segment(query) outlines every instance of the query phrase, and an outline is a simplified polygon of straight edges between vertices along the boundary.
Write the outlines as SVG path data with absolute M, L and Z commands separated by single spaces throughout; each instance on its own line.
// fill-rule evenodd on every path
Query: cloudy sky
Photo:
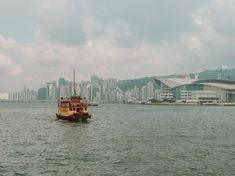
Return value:
M 78 80 L 89 80 L 90 75 L 97 75 L 105 79 L 107 78 L 128 79 L 177 73 L 197 72 L 206 69 L 212 69 L 222 65 L 235 66 L 235 0 L 118 0 L 4 0 L 0 0 L 0 90 L 8 92 L 21 89 L 24 85 L 30 88 L 37 88 L 44 85 L 45 81 L 56 80 L 61 76 L 71 78 L 73 67 L 77 72 Z

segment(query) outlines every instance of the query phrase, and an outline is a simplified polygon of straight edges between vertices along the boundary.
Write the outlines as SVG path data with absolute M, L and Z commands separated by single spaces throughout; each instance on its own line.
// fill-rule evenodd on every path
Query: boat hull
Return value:
M 73 122 L 78 122 L 87 121 L 87 119 L 91 118 L 91 115 L 89 114 L 85 116 L 73 115 L 66 116 L 56 113 L 57 118 L 63 120 L 65 120 Z

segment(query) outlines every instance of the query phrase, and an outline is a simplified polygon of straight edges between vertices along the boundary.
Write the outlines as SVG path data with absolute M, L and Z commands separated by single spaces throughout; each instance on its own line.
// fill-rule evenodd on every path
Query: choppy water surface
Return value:
M 168 176 L 179 175 L 223 175 L 230 176 L 235 174 L 235 107 L 214 107 L 160 106 L 150 106 L 115 104 L 103 104 L 98 107 L 91 107 L 92 118 L 89 123 L 73 123 L 56 120 L 55 114 L 56 108 L 54 104 L 16 104 L 0 103 L 0 175 L 92 175 L 117 176 L 124 175 L 128 176 L 135 175 L 164 175 Z

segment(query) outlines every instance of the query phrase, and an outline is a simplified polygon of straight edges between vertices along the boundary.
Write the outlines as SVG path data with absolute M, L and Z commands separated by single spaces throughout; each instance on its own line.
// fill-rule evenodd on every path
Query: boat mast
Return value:
M 73 69 L 73 95 L 76 95 L 76 91 L 75 80 L 75 69 Z
M 93 91 L 92 90 L 93 86 L 91 82 L 91 101 L 93 101 L 93 96 L 92 95 Z

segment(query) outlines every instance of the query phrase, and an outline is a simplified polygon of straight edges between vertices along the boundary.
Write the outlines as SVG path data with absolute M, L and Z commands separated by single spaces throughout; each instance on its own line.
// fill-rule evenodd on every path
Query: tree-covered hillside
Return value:
M 159 88 L 159 87 L 154 80 L 157 76 L 152 76 L 150 77 L 146 77 L 138 79 L 128 80 L 122 80 L 118 82 L 118 87 L 124 91 L 126 91 L 129 89 L 134 89 L 135 85 L 136 86 L 139 88 L 143 87 L 145 84 L 146 86 L 149 81 L 153 82 L 155 88 Z M 217 79 L 218 77 L 218 70 L 206 70 L 199 73 L 199 79 Z M 233 69 L 226 69 L 222 70 L 221 75 L 222 79 L 227 79 L 235 81 L 235 68 L 231 68 Z M 171 78 L 182 78 L 185 76 L 183 75 L 169 75 L 167 76 L 162 76 L 160 77 Z
M 199 79 L 217 79 L 218 77 L 218 70 L 206 70 L 199 73 Z M 221 75 L 222 79 L 227 79 L 235 81 L 235 68 L 231 68 L 233 69 L 225 69 L 221 71 Z
M 129 89 L 134 89 L 135 85 L 136 86 L 139 88 L 144 87 L 142 86 L 147 85 L 148 82 L 153 82 L 155 88 L 157 88 L 157 85 L 155 81 L 154 82 L 154 78 L 157 78 L 155 77 L 144 77 L 144 78 L 129 80 L 125 80 L 119 81 L 118 86 L 118 87 L 124 91 L 127 91 Z

